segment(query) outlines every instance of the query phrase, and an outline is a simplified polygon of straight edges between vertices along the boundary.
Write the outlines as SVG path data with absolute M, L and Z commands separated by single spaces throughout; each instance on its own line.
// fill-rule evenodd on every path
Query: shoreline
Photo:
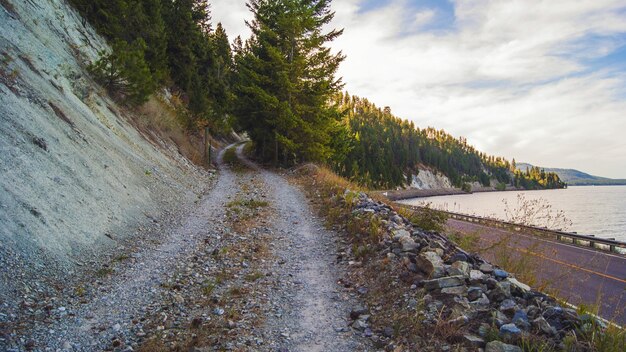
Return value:
M 392 201 L 405 200 L 405 199 L 420 198 L 438 196 L 457 195 L 478 193 L 497 192 L 524 191 L 528 190 L 513 188 L 508 188 L 504 190 L 500 190 L 490 187 L 485 187 L 483 188 L 475 189 L 470 192 L 466 192 L 458 188 L 416 189 L 389 190 L 376 192 Z

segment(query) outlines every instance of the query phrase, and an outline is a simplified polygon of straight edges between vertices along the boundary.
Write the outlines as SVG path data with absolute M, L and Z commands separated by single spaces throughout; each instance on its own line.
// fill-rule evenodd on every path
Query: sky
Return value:
M 342 77 L 348 93 L 366 98 L 381 107 L 388 106 L 396 116 L 414 121 L 417 126 L 444 129 L 455 137 L 463 136 L 480 150 L 490 154 L 546 167 L 573 168 L 603 177 L 626 178 L 626 0 L 420 0 L 333 0 L 332 8 L 336 13 L 331 28 L 344 28 L 344 34 L 329 45 L 336 51 L 341 50 L 347 57 L 337 74 Z M 243 20 L 252 18 L 243 0 L 211 0 L 213 22 L 221 22 L 232 40 L 239 34 L 244 39 L 251 35 Z

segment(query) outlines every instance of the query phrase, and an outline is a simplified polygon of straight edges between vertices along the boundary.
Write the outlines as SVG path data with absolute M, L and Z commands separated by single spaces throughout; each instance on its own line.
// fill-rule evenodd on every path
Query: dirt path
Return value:
M 77 300 L 65 302 L 68 306 L 52 307 L 49 321 L 40 322 L 28 337 L 23 338 L 26 347 L 33 346 L 39 349 L 49 348 L 67 350 L 100 350 L 111 347 L 111 342 L 117 339 L 121 341 L 133 339 L 135 332 L 131 331 L 133 321 L 146 314 L 150 307 L 157 306 L 163 290 L 162 284 L 178 261 L 197 247 L 198 242 L 223 227 L 222 221 L 225 210 L 224 203 L 238 190 L 237 176 L 228 169 L 222 169 L 217 183 L 212 191 L 199 202 L 199 206 L 179 224 L 173 224 L 162 230 L 166 235 L 157 248 L 133 253 L 132 259 L 124 269 L 98 288 L 96 294 Z M 223 151 L 218 157 L 218 163 L 221 162 Z
M 274 305 L 285 314 L 271 315 L 266 324 L 266 329 L 271 335 L 280 337 L 280 342 L 276 344 L 281 351 L 363 351 L 372 349 L 365 339 L 360 337 L 349 326 L 349 314 L 351 309 L 357 305 L 356 300 L 337 283 L 343 269 L 335 264 L 339 237 L 324 228 L 323 222 L 313 214 L 306 199 L 300 190 L 275 173 L 261 169 L 243 157 L 241 145 L 237 150 L 239 158 L 257 171 L 267 187 L 277 214 L 272 227 L 275 234 L 275 254 L 280 258 L 278 271 L 283 285 L 277 289 Z
M 323 222 L 313 214 L 302 192 L 278 174 L 264 170 L 244 158 L 241 145 L 237 149 L 237 156 L 248 166 L 248 170 L 231 169 L 222 163 L 224 152 L 219 154 L 220 176 L 214 188 L 181 223 L 164 226 L 160 245 L 138 251 L 127 260 L 119 263 L 120 270 L 92 286 L 83 297 L 62 298 L 63 306 L 52 307 L 49 318 L 36 323 L 6 350 L 47 350 L 80 351 L 114 350 L 119 351 L 169 349 L 188 350 L 190 345 L 209 350 L 286 351 L 373 351 L 368 339 L 350 327 L 349 311 L 358 305 L 354 292 L 337 284 L 345 269 L 335 262 L 341 246 L 340 237 L 324 228 Z M 253 210 L 250 206 L 253 199 L 264 204 Z

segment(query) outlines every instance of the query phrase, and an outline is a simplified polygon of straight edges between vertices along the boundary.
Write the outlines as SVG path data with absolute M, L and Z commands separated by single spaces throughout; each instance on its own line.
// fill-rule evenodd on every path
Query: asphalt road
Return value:
M 483 256 L 497 264 L 498 251 L 509 250 L 518 258 L 524 256 L 533 262 L 537 282 L 536 286 L 545 285 L 547 291 L 552 293 L 572 304 L 576 305 L 599 306 L 599 315 L 608 320 L 621 325 L 626 325 L 626 257 L 539 238 L 517 232 L 494 228 L 479 224 L 466 222 L 450 218 L 447 223 L 449 230 L 463 234 L 475 233 L 480 235 L 480 247 L 485 248 L 492 244 L 503 240 L 506 247 L 500 246 L 486 252 Z

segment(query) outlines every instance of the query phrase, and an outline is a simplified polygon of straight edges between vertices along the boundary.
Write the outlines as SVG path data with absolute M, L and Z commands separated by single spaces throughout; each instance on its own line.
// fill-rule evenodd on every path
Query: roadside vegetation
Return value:
M 247 171 L 250 168 L 246 165 L 238 158 L 236 150 L 237 146 L 234 146 L 229 148 L 224 152 L 223 159 L 224 164 L 228 165 L 232 170 L 239 173 Z
M 345 233 L 350 246 L 349 257 L 356 261 L 342 284 L 354 287 L 367 287 L 369 292 L 364 296 L 368 305 L 386 314 L 377 314 L 370 318 L 373 325 L 379 327 L 390 327 L 389 336 L 403 343 L 424 348 L 439 348 L 443 346 L 451 350 L 463 350 L 461 329 L 458 325 L 441 318 L 436 325 L 427 327 L 422 323 L 427 307 L 423 304 L 429 300 L 423 289 L 418 288 L 410 294 L 413 303 L 409 303 L 406 291 L 397 281 L 403 282 L 403 277 L 398 275 L 404 268 L 396 267 L 387 259 L 380 256 L 380 245 L 385 229 L 384 223 L 376 214 L 364 215 L 353 210 L 361 187 L 337 175 L 328 168 L 308 165 L 295 170 L 295 181 L 302 185 L 317 210 L 327 220 L 327 226 Z M 564 337 L 561 344 L 545 337 L 532 334 L 525 334 L 517 341 L 504 340 L 495 325 L 485 331 L 485 341 L 502 341 L 516 344 L 524 351 L 623 351 L 626 345 L 626 331 L 618 326 L 600 322 L 588 314 L 597 313 L 597 308 L 580 306 L 579 313 L 582 317 L 581 322 Z M 479 233 L 464 234 L 456 233 L 447 237 L 469 252 L 494 258 L 494 263 L 513 274 L 523 282 L 538 285 L 536 270 L 532 254 L 541 251 L 535 247 L 516 253 L 512 248 L 512 237 L 486 247 L 481 243 Z M 445 233 L 446 216 L 429 208 L 417 212 L 395 207 L 397 212 L 429 231 Z M 403 284 L 410 285 L 410 281 Z

